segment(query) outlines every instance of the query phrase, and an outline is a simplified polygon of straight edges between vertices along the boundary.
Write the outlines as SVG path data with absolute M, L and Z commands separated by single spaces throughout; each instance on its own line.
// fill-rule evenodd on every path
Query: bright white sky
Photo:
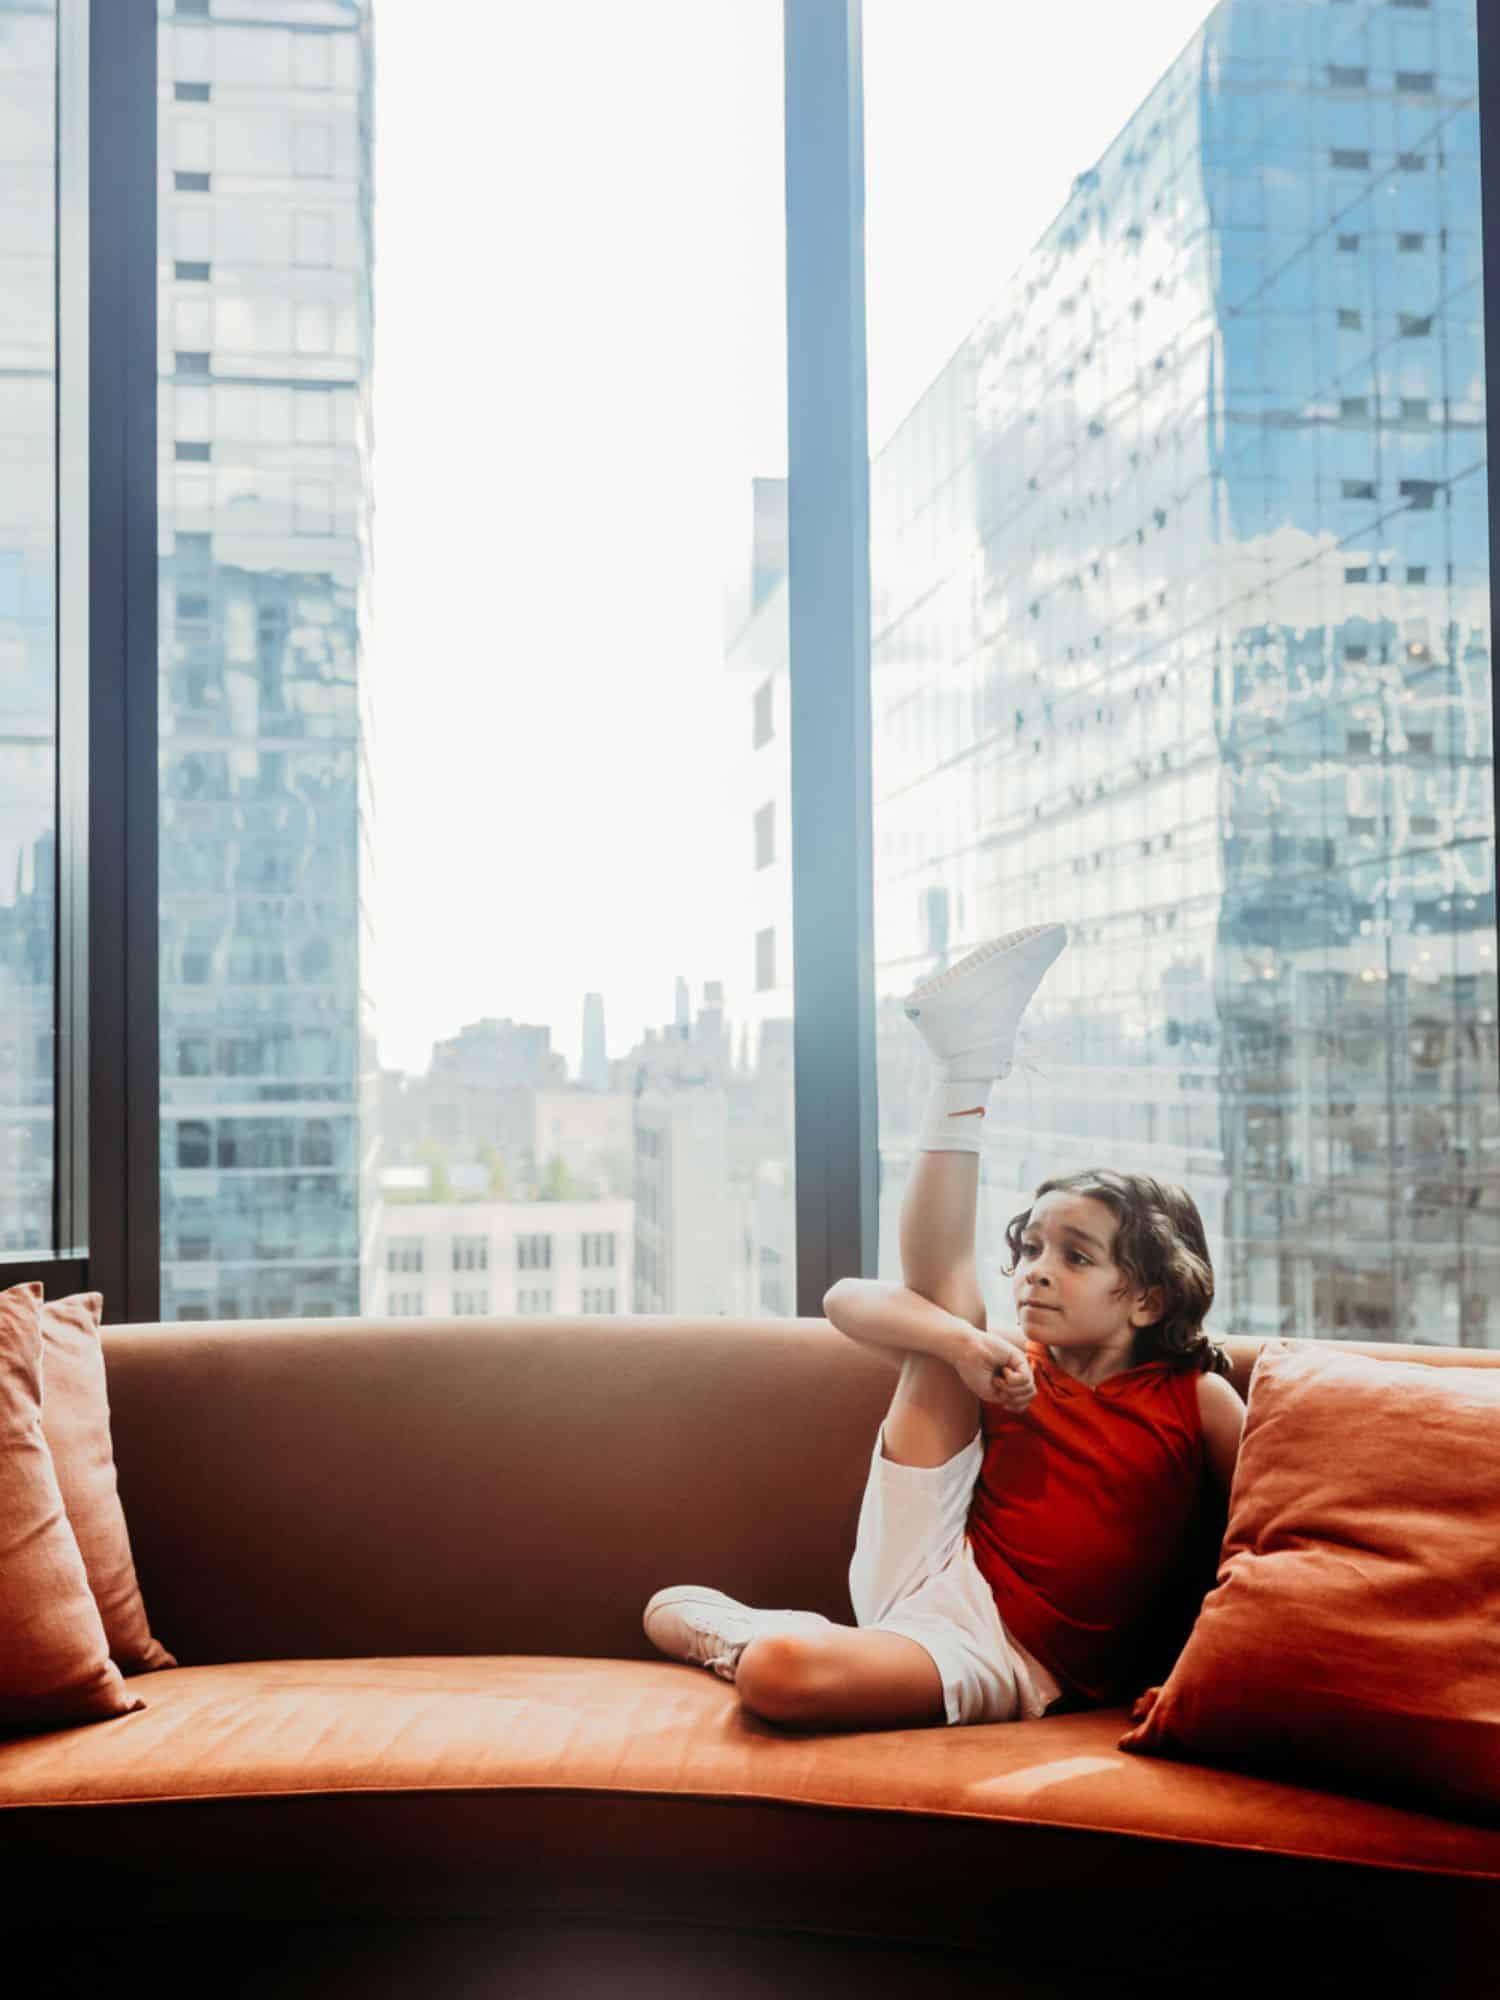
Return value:
M 751 825 L 726 783 L 743 741 L 725 736 L 721 675 L 724 587 L 748 576 L 750 478 L 786 471 L 781 0 L 376 0 L 376 34 L 374 959 L 369 972 L 383 1065 L 422 1070 L 434 1040 L 485 1014 L 544 1023 L 576 1072 L 584 991 L 603 991 L 611 1056 L 672 1015 L 674 978 L 725 979 L 731 1015 L 749 974 L 751 941 L 741 902 L 751 860 Z M 1152 85 L 1210 10 L 1206 1 L 865 0 L 870 438 L 877 451 Z

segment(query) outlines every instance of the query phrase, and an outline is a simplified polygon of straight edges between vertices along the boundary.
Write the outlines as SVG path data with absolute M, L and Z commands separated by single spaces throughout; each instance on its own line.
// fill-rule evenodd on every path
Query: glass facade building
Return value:
M 1474 0 L 1224 0 L 1102 157 L 872 468 L 874 794 L 883 1275 L 897 1276 L 895 1223 L 926 1081 L 925 1056 L 899 1011 L 909 985 L 1006 928 L 1061 918 L 1073 940 L 1033 1006 L 1031 1063 L 994 1096 L 980 1250 L 1046 1174 L 1108 1164 L 1184 1183 L 1203 1209 L 1218 1278 L 1215 1329 L 1473 1345 L 1500 1344 L 1500 1105 L 1497 1101 L 1493 759 L 1476 37 Z
M 180 2 L 160 22 L 160 421 L 162 1318 L 355 1314 L 361 1307 L 362 1215 L 372 1175 L 361 1146 L 375 1066 L 361 998 L 367 688 L 360 668 L 370 568 L 371 150 L 371 10 L 364 0 L 280 0 L 228 19 Z

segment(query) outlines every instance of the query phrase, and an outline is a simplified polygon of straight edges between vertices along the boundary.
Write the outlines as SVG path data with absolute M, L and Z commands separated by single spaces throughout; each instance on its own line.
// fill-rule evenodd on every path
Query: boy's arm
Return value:
M 900 1351 L 926 1354 L 954 1365 L 969 1349 L 969 1342 L 976 1331 L 975 1325 L 902 1285 L 883 1281 L 847 1278 L 836 1281 L 823 1297 L 824 1314 L 839 1331 L 858 1343 Z
M 1199 1376 L 1197 1386 L 1206 1460 L 1221 1493 L 1227 1495 L 1231 1486 L 1247 1410 L 1232 1385 L 1225 1377 L 1205 1372 Z
M 883 1281 L 848 1278 L 837 1281 L 824 1296 L 824 1313 L 836 1329 L 857 1343 L 905 1353 L 924 1354 L 950 1364 L 971 1391 L 986 1400 L 998 1400 L 1001 1385 L 994 1375 L 995 1368 L 1010 1370 L 1009 1384 L 1029 1383 L 1031 1373 L 1019 1335 L 1009 1338 L 989 1331 L 941 1307 L 903 1285 Z

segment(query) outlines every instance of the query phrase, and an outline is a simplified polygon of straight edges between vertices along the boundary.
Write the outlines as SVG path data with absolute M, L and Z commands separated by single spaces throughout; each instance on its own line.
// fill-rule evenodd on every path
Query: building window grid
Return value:
M 470 1235 L 463 1236 L 455 1235 L 451 1247 L 452 1267 L 453 1271 L 487 1271 L 489 1267 L 489 1245 L 487 1237 Z
M 616 1261 L 616 1236 L 614 1232 L 584 1232 L 580 1238 L 580 1261 L 583 1268 L 614 1268 Z
M 552 1266 L 552 1237 L 550 1233 L 529 1233 L 516 1237 L 516 1264 L 518 1269 L 531 1270 L 550 1270 Z

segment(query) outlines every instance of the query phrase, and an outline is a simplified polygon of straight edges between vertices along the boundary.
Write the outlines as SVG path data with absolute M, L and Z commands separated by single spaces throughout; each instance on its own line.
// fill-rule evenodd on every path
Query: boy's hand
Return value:
M 994 1404 L 1010 1414 L 1020 1414 L 1035 1396 L 1034 1375 L 1019 1336 L 1013 1338 L 975 1328 L 971 1338 L 966 1341 L 952 1365 L 967 1388 L 983 1402 Z

